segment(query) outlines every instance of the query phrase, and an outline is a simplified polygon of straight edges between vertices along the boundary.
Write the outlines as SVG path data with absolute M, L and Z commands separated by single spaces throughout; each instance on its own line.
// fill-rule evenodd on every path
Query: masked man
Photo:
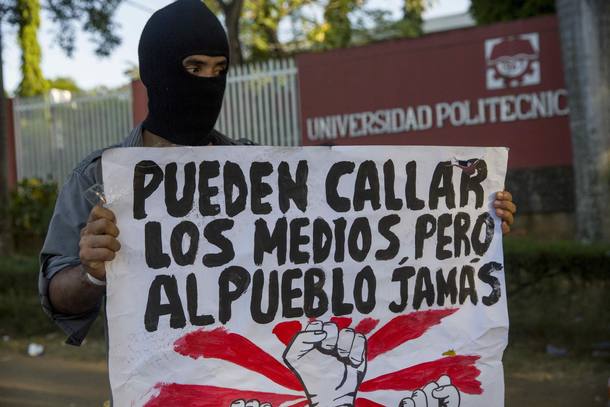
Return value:
M 232 145 L 237 143 L 213 129 L 220 111 L 226 83 L 229 60 L 229 48 L 225 31 L 216 17 L 200 0 L 179 0 L 155 12 L 144 28 L 139 45 L 139 62 L 141 78 L 148 92 L 148 115 L 118 147 L 127 147 Z M 96 184 L 102 184 L 101 163 L 102 150 L 90 154 L 75 168 L 60 192 L 40 258 L 39 290 L 44 309 L 68 336 L 68 343 L 77 345 L 81 343 L 99 312 L 105 293 L 106 272 L 104 262 L 112 260 L 121 246 L 116 238 L 119 233 L 113 212 L 99 205 L 94 205 L 84 197 Z M 515 208 L 509 193 L 503 192 L 496 202 L 497 213 L 503 220 L 503 229 L 506 233 L 512 223 Z

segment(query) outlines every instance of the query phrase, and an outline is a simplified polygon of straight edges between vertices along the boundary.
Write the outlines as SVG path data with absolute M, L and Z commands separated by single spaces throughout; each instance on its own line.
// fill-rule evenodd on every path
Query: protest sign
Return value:
M 103 156 L 103 175 L 108 206 L 116 213 L 122 249 L 108 266 L 107 313 L 109 332 L 109 371 L 114 403 L 118 406 L 323 406 L 502 406 L 504 397 L 502 354 L 507 342 L 508 323 L 500 221 L 491 209 L 496 191 L 503 190 L 507 159 L 506 148 L 429 147 L 326 147 L 288 148 L 229 146 L 190 148 L 126 148 L 107 150 Z

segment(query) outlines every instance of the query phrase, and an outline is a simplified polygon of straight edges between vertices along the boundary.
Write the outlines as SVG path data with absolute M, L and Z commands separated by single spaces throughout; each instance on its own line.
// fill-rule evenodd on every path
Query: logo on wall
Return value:
M 492 90 L 534 85 L 539 84 L 541 80 L 539 53 L 540 49 L 538 33 L 528 33 L 519 35 L 485 40 L 486 77 L 486 86 L 488 90 Z

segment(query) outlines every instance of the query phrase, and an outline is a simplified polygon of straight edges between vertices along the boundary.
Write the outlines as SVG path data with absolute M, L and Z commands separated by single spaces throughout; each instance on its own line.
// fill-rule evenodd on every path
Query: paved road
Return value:
M 69 361 L 45 356 L 37 358 L 31 358 L 25 355 L 4 353 L 0 355 L 0 407 L 7 407 L 102 407 L 104 401 L 108 399 L 109 389 L 108 385 L 106 363 L 100 362 Z
M 0 352 L 0 407 L 102 407 L 109 394 L 106 361 L 89 361 L 67 360 L 54 355 L 47 355 L 37 358 L 31 358 L 16 352 Z M 598 364 L 580 363 L 568 360 L 556 360 L 543 357 L 544 363 L 529 363 L 519 367 L 508 367 L 506 377 L 506 407 L 573 407 L 606 406 L 606 385 L 610 370 L 607 364 Z

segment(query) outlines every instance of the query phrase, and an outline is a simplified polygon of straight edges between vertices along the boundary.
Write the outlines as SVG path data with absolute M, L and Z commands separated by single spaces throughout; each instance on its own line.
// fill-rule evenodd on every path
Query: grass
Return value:
M 58 332 L 58 328 L 43 311 L 38 293 L 38 257 L 34 256 L 17 255 L 10 257 L 0 258 L 0 335 L 14 337 L 24 338 L 36 336 L 43 336 L 50 333 Z M 103 338 L 103 325 L 100 317 L 90 330 L 93 337 Z

